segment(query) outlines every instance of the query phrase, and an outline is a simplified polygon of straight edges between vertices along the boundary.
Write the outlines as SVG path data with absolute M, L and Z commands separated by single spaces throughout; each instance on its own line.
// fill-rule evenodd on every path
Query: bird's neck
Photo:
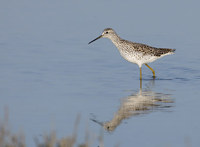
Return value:
M 119 46 L 118 45 L 121 39 L 116 33 L 115 35 L 111 36 L 113 37 L 109 39 L 113 42 L 114 45 L 115 43 L 115 46 Z

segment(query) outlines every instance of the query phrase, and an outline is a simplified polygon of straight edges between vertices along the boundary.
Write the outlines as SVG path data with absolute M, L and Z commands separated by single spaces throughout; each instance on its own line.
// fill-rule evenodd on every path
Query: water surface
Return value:
M 71 134 L 77 114 L 81 114 L 81 121 L 78 131 L 78 142 L 84 142 L 87 127 L 94 136 L 98 136 L 103 131 L 104 146 L 112 146 L 119 145 L 123 147 L 132 146 L 154 147 L 169 146 L 186 146 L 185 140 L 189 140 L 190 146 L 199 146 L 200 119 L 199 114 L 200 110 L 199 105 L 200 101 L 199 96 L 200 73 L 199 28 L 200 22 L 197 18 L 199 14 L 199 3 L 195 1 L 176 1 L 170 2 L 152 1 L 128 1 L 124 2 L 118 1 L 102 1 L 98 2 L 88 1 L 76 1 L 72 2 L 66 1 L 21 1 L 0 1 L 1 30 L 0 41 L 0 65 L 1 69 L 0 76 L 0 110 L 2 118 L 5 105 L 9 108 L 10 125 L 14 133 L 23 130 L 26 136 L 26 142 L 28 146 L 34 146 L 33 137 L 41 137 L 46 132 L 55 130 L 59 138 Z M 99 40 L 90 45 L 86 44 L 100 34 L 105 27 L 113 27 L 122 38 L 159 47 L 176 48 L 176 53 L 149 64 L 156 71 L 156 79 L 152 81 L 152 72 L 143 65 L 143 74 L 142 89 L 140 89 L 139 70 L 138 66 L 124 60 L 110 41 L 105 39 Z M 93 146 L 98 146 L 98 141 L 94 141 Z

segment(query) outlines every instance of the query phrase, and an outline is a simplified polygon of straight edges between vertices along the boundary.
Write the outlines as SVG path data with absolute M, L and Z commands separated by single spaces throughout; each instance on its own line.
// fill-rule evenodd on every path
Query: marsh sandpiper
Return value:
M 154 61 L 162 57 L 167 55 L 174 54 L 175 50 L 176 49 L 160 48 L 152 47 L 148 45 L 139 43 L 132 42 L 127 40 L 125 40 L 119 37 L 115 31 L 111 28 L 106 28 L 100 36 L 93 40 L 88 43 L 89 44 L 101 38 L 109 38 L 118 49 L 122 57 L 126 59 L 128 61 L 134 63 L 138 65 L 140 69 L 140 79 L 142 79 L 142 65 L 144 64 L 151 70 L 153 74 L 153 78 L 155 78 L 155 72 L 147 63 L 153 62 Z

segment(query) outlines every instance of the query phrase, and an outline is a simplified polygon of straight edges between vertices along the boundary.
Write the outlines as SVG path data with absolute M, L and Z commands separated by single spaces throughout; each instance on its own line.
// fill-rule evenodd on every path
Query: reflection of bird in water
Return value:
M 117 126 L 120 125 L 123 120 L 126 119 L 130 118 L 130 117 L 139 115 L 152 112 L 153 110 L 157 110 L 171 107 L 172 105 L 170 104 L 174 102 L 173 101 L 170 96 L 171 95 L 167 94 L 157 93 L 150 90 L 144 90 L 143 92 L 141 88 L 138 93 L 132 95 L 122 99 L 122 101 L 118 110 L 114 115 L 114 116 L 111 121 L 103 122 L 103 123 L 98 121 L 94 119 L 91 119 L 95 122 L 103 126 L 105 130 L 110 131 L 114 131 Z

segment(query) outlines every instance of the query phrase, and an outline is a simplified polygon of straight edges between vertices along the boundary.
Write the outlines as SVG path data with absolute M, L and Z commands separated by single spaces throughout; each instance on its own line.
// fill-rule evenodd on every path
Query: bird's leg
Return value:
M 140 90 L 142 90 L 142 79 L 140 79 Z
M 142 80 L 142 68 L 140 66 L 140 80 Z
M 153 75 L 154 80 L 155 78 L 155 72 L 148 64 L 144 64 L 152 71 Z

